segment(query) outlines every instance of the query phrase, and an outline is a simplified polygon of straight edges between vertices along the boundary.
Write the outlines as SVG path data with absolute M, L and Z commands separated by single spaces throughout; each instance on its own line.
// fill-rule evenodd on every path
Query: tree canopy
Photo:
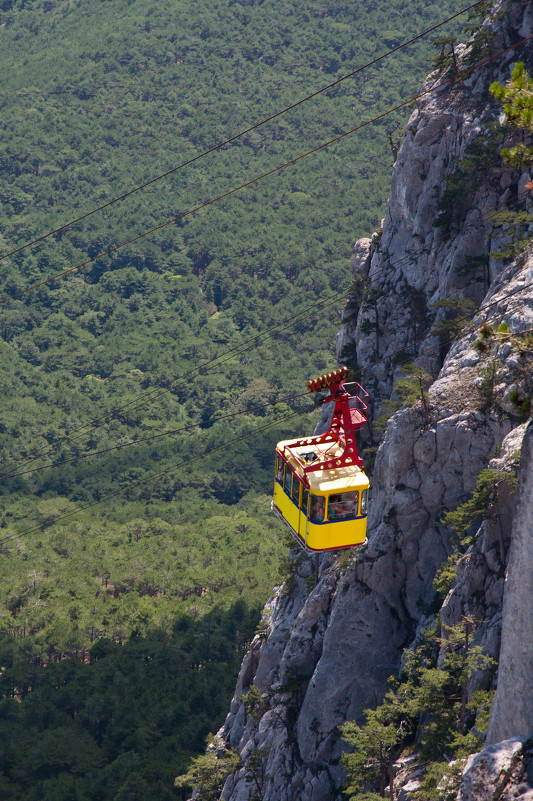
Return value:
M 5 798 L 149 798 L 179 797 L 172 778 L 185 767 L 184 754 L 199 753 L 207 731 L 216 729 L 230 696 L 242 647 L 275 580 L 283 546 L 268 510 L 275 440 L 314 429 L 315 417 L 278 399 L 302 391 L 306 378 L 331 368 L 339 313 L 349 289 L 352 241 L 379 226 L 388 192 L 393 156 L 388 133 L 410 113 L 407 109 L 247 189 L 1 306 L 0 509 L 0 576 L 1 724 L 14 743 L 1 762 L 0 793 Z M 0 68 L 2 73 L 0 165 L 0 257 L 137 187 L 349 72 L 460 8 L 456 2 L 395 0 L 385 5 L 341 0 L 307 3 L 247 0 L 195 3 L 191 0 L 85 0 L 0 0 Z M 0 262 L 0 300 L 94 257 L 314 147 L 414 94 L 425 75 L 432 44 L 425 39 L 211 154 Z M 246 627 L 223 625 L 216 657 L 186 657 L 187 677 L 173 680 L 168 660 L 180 661 L 191 626 L 201 640 L 211 619 L 229 620 L 241 601 Z M 151 712 L 134 678 L 147 670 L 158 699 Z M 124 691 L 116 707 L 104 707 L 111 685 Z M 194 424 L 198 427 L 154 440 L 148 437 Z M 244 414 L 216 423 L 212 418 L 239 410 Z M 217 684 L 220 703 L 206 707 Z M 98 457 L 74 461 L 92 451 L 107 451 Z M 143 444 L 111 451 L 141 438 Z

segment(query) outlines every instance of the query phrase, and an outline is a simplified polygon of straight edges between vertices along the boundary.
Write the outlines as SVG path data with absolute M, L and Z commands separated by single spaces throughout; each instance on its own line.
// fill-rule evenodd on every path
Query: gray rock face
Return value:
M 340 363 L 348 362 L 353 355 L 360 304 L 360 292 L 356 291 L 350 298 L 343 311 L 342 324 L 337 337 L 336 348 L 337 358 Z M 372 257 L 375 251 L 372 239 L 368 238 L 362 238 L 356 242 L 354 248 L 353 271 L 358 287 L 362 285 L 368 276 Z
M 340 725 L 349 719 L 364 720 L 364 709 L 380 703 L 390 675 L 397 674 L 403 652 L 426 621 L 428 606 L 434 600 L 433 577 L 450 551 L 450 532 L 441 522 L 443 514 L 467 499 L 474 489 L 479 472 L 488 466 L 509 471 L 525 432 L 510 386 L 533 393 L 532 365 L 517 338 L 495 339 L 483 356 L 473 346 L 480 324 L 506 321 L 514 335 L 533 326 L 533 257 L 501 263 L 490 254 L 501 246 L 486 212 L 506 205 L 525 183 L 524 176 L 496 163 L 456 215 L 448 235 L 433 226 L 445 179 L 499 111 L 488 98 L 487 87 L 492 80 L 507 80 L 512 53 L 458 85 L 427 96 L 412 115 L 394 171 L 390 200 L 381 236 L 358 242 L 354 261 L 355 291 L 346 309 L 337 343 L 337 354 L 350 353 L 366 370 L 364 382 L 376 398 L 389 398 L 398 368 L 374 363 L 428 333 L 436 313 L 430 303 L 462 295 L 482 304 L 472 326 L 464 330 L 441 366 L 443 344 L 436 335 L 410 350 L 413 358 L 437 377 L 429 392 L 429 414 L 417 403 L 394 414 L 376 456 L 369 513 L 369 543 L 357 552 L 321 556 L 319 584 L 309 592 L 313 563 L 305 556 L 294 561 L 294 576 L 275 592 L 264 613 L 265 634 L 255 639 L 244 661 L 229 715 L 218 736 L 242 755 L 245 766 L 228 779 L 221 796 L 228 801 L 249 801 L 255 793 L 268 801 L 338 801 L 342 782 Z M 527 432 L 520 470 L 522 480 L 518 510 L 513 523 L 514 500 L 502 496 L 499 519 L 483 522 L 474 545 L 461 560 L 457 581 L 442 607 L 443 623 L 451 625 L 465 614 L 474 614 L 484 621 L 475 635 L 493 657 L 498 655 L 503 622 L 502 666 L 499 682 L 491 729 L 492 741 L 533 730 L 531 694 L 523 731 L 516 731 L 521 686 L 533 691 L 532 615 L 524 615 L 517 636 L 525 640 L 519 654 L 509 628 L 532 589 L 531 553 L 524 557 L 533 530 L 529 498 L 533 489 L 533 432 Z M 493 38 L 496 51 L 533 32 L 530 3 L 520 0 L 497 23 Z M 262 693 L 261 709 L 252 709 L 241 699 L 253 684 Z M 468 277 L 458 271 L 469 259 L 482 268 Z M 511 732 L 504 726 L 507 705 L 516 712 Z M 252 773 L 245 765 L 251 755 L 263 765 Z M 511 543 L 502 619 L 505 559 Z M 492 384 L 487 388 L 484 377 L 489 366 L 495 366 Z M 487 679 L 481 674 L 471 682 L 470 694 Z M 466 789 L 461 801 L 474 801 L 474 792 Z
M 394 167 L 389 201 L 381 235 L 356 243 L 357 265 L 365 264 L 364 270 L 355 268 L 356 284 L 337 340 L 337 354 L 364 366 L 393 353 L 427 333 L 431 320 L 441 316 L 433 304 L 458 296 L 480 303 L 491 284 L 502 271 L 505 263 L 491 255 L 509 242 L 491 222 L 491 212 L 508 208 L 528 192 L 524 187 L 530 176 L 528 172 L 518 173 L 498 163 L 501 146 L 493 132 L 501 110 L 488 93 L 491 81 L 507 82 L 516 54 L 512 52 L 474 73 L 459 85 L 448 86 L 420 100 L 407 125 L 405 139 Z M 494 27 L 493 53 L 533 33 L 532 13 L 528 3 L 523 0 L 506 9 L 506 17 Z M 450 207 L 440 208 L 439 203 L 445 201 L 446 178 L 460 167 L 471 146 L 482 140 L 487 142 L 486 168 L 482 167 L 465 180 L 463 200 L 454 200 Z M 441 365 L 440 344 L 435 337 L 410 350 L 421 365 L 436 375 Z M 384 363 L 371 372 L 375 380 L 374 403 L 389 396 L 399 368 L 390 370 L 390 363 Z M 424 86 L 423 91 L 448 77 L 431 73 Z
M 517 496 L 508 566 L 507 570 L 502 617 L 503 632 L 499 666 L 498 685 L 491 713 L 487 742 L 494 743 L 516 734 L 528 734 L 533 731 L 533 514 L 533 425 L 529 423 L 523 441 L 520 467 L 521 483 Z
M 420 407 L 405 408 L 392 417 L 377 455 L 373 481 L 374 491 L 369 517 L 369 544 L 351 557 L 341 571 L 337 557 L 322 556 L 320 584 L 308 595 L 306 581 L 312 573 L 312 564 L 304 557 L 289 588 L 277 590 L 265 617 L 271 634 L 264 643 L 257 638 L 243 664 L 235 698 L 221 736 L 247 759 L 254 749 L 265 749 L 262 792 L 265 799 L 337 800 L 343 776 L 338 763 L 342 750 L 338 727 L 347 719 L 363 720 L 362 710 L 381 701 L 388 676 L 397 672 L 403 648 L 410 642 L 417 627 L 425 622 L 424 609 L 433 599 L 432 578 L 449 551 L 449 533 L 440 522 L 443 511 L 453 508 L 472 493 L 479 471 L 488 466 L 500 470 L 509 469 L 522 445 L 525 426 L 496 411 L 479 412 L 474 371 L 459 368 L 475 334 L 469 333 L 450 351 L 440 377 L 430 389 L 431 413 L 428 420 Z M 502 621 L 503 567 L 512 530 L 514 500 L 502 497 L 500 519 L 484 521 L 475 544 L 460 562 L 457 582 L 442 607 L 443 625 L 452 625 L 466 613 L 484 621 L 475 637 L 491 656 L 498 657 Z M 507 314 L 506 296 L 526 273 L 533 283 L 533 259 L 523 263 L 514 277 L 509 274 L 491 300 L 498 313 Z M 229 801 L 250 798 L 255 788 L 245 768 L 228 780 L 223 796 Z M 254 683 L 265 699 L 261 718 L 248 716 L 240 697 Z M 499 355 L 496 348 L 500 393 L 515 380 L 514 372 Z M 533 471 L 525 460 L 520 469 L 524 476 L 526 498 Z M 484 676 L 477 676 L 468 692 L 483 686 Z M 526 660 L 521 669 L 533 670 L 533 660 Z M 498 458 L 490 458 L 499 449 Z
M 518 736 L 487 747 L 481 752 L 470 757 L 464 770 L 460 789 L 456 801 L 509 801 L 516 799 L 527 801 L 533 800 L 533 762 L 531 750 L 531 741 Z

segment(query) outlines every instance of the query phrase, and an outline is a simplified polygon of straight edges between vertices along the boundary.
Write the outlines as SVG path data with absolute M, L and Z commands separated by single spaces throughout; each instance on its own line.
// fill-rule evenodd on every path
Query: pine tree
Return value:
M 511 80 L 504 86 L 497 82 L 492 83 L 489 90 L 495 98 L 504 104 L 503 108 L 508 123 L 516 127 L 524 129 L 529 132 L 533 132 L 533 81 L 525 67 L 524 62 L 518 62 L 513 69 Z M 502 150 L 502 156 L 514 167 L 529 166 L 533 164 L 533 146 L 520 143 L 513 147 Z

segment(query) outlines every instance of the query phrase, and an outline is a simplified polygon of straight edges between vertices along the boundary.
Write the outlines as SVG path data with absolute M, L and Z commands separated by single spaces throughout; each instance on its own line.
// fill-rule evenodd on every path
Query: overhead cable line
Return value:
M 209 449 L 202 454 L 193 456 L 177 464 L 152 473 L 128 484 L 128 488 L 132 488 L 148 482 L 154 479 L 202 459 L 218 451 L 226 448 L 245 439 L 274 427 L 303 413 L 312 411 L 317 407 L 313 406 L 305 410 L 298 410 L 283 418 L 268 423 L 246 434 L 242 434 L 221 444 Z M 57 516 L 51 521 L 51 526 L 60 520 L 70 517 L 80 512 L 97 505 L 122 492 L 122 488 L 115 490 L 110 490 L 102 495 L 101 497 L 75 509 Z M 14 535 L 1 538 L 0 543 L 31 533 L 43 527 L 39 524 L 18 532 Z
M 59 443 L 68 440 L 75 442 L 121 414 L 130 412 L 146 405 L 152 400 L 156 400 L 162 395 L 171 391 L 175 384 L 184 379 L 188 381 L 198 375 L 215 370 L 235 356 L 240 355 L 256 347 L 255 343 L 260 339 L 262 343 L 271 338 L 278 332 L 294 326 L 299 319 L 313 309 L 322 309 L 334 304 L 347 295 L 348 287 L 341 292 L 307 307 L 296 315 L 290 321 L 279 324 L 264 332 L 259 332 L 244 342 L 213 358 L 197 366 L 194 370 L 172 380 L 165 389 L 153 389 L 141 400 L 135 399 L 105 415 L 81 426 L 59 438 L 53 446 L 42 449 L 29 458 L 24 457 L 12 463 L 24 466 L 55 451 Z M 144 439 L 112 447 L 101 451 L 96 451 L 70 459 L 44 466 L 51 467 L 126 447 L 148 440 Z M 391 268 L 396 269 L 429 250 L 424 246 L 391 264 Z M 498 211 L 493 210 L 484 213 L 467 227 L 478 227 L 480 220 L 489 219 Z M 0 479 L 36 472 L 41 468 L 0 474 Z M 170 431 L 149 438 L 157 438 L 177 432 Z M 444 331 L 455 324 L 455 319 L 450 325 L 439 330 Z M 520 199 L 516 199 L 509 205 L 516 205 Z M 83 432 L 76 437 L 71 436 L 79 431 Z M 467 319 L 470 315 L 458 319 Z
M 94 456 L 99 456 L 114 451 L 156 440 L 164 437 L 186 432 L 238 416 L 245 415 L 282 403 L 287 403 L 304 396 L 308 396 L 308 391 L 297 394 L 283 397 L 260 405 L 214 417 L 209 419 L 191 423 L 178 429 L 169 430 L 125 443 L 73 457 L 68 459 L 34 468 L 13 473 L 2 476 L 4 478 L 12 478 L 33 473 L 79 461 Z
M 7 475 L 6 478 L 13 478 L 19 476 L 38 472 L 114 451 L 123 449 L 154 440 L 184 432 L 223 420 L 243 415 L 282 403 L 287 403 L 308 395 L 308 391 L 288 396 L 248 409 L 226 414 L 204 421 L 193 423 L 178 429 L 167 431 L 154 435 L 74 457 L 69 459 L 35 468 Z M 468 320 L 475 326 L 475 318 L 493 306 L 533 286 L 532 282 L 509 292 L 472 313 L 455 318 L 446 325 L 440 326 L 438 330 L 432 330 L 423 337 L 410 343 L 378 360 L 354 372 L 357 377 L 368 370 L 399 355 L 424 341 L 438 337 L 456 326 L 460 322 Z M 443 344 L 452 344 L 457 335 L 455 334 Z M 440 348 L 443 343 L 438 343 Z M 520 334 L 527 332 L 516 332 Z
M 477 2 L 471 5 L 395 47 L 347 74 L 264 119 L 250 126 L 244 130 L 218 143 L 207 150 L 188 160 L 111 200 L 27 243 L 7 253 L 0 256 L 0 261 L 54 235 L 100 211 L 105 209 L 160 180 L 188 166 L 211 153 L 215 152 L 252 131 L 292 110 L 350 78 L 367 69 L 453 20 L 480 5 L 485 0 L 477 0 Z
M 102 420 L 109 419 L 119 414 L 121 410 L 119 409 L 118 411 L 116 410 L 107 415 L 102 418 L 95 420 L 88 424 L 85 424 L 72 432 L 62 437 L 58 441 L 62 441 L 71 437 L 71 435 L 77 431 L 85 430 L 93 428 L 98 427 L 93 424 Z M 170 388 L 162 390 L 156 389 L 151 391 L 147 399 L 139 402 L 131 401 L 122 408 L 123 411 L 127 409 L 131 410 L 139 407 L 146 404 L 150 399 L 153 394 L 158 396 L 166 392 L 170 391 Z M 27 464 L 33 461 L 41 456 L 42 454 L 49 453 L 55 449 L 53 448 L 45 448 L 28 460 L 20 460 L 14 464 L 20 463 L 22 461 Z M 229 351 L 230 354 L 238 352 L 241 353 L 254 347 L 252 345 L 246 348 L 240 345 Z M 276 329 L 281 330 L 284 328 L 287 328 L 291 326 L 295 323 L 297 318 L 293 318 L 293 320 L 287 324 L 283 324 L 275 328 L 269 336 L 273 335 Z M 424 251 L 424 247 L 417 252 L 417 253 L 405 255 L 404 259 L 409 260 L 416 256 L 420 253 Z M 202 365 L 201 364 L 199 369 L 208 364 L 219 361 L 221 363 L 221 357 L 215 357 L 212 359 Z M 247 341 L 249 342 L 255 343 L 260 335 L 256 334 Z M 328 298 L 328 302 L 322 306 L 329 305 L 330 302 Z M 180 380 L 179 378 L 174 380 L 173 384 Z M 515 47 L 522 43 L 522 41 L 513 46 Z M 332 302 L 336 302 L 336 298 L 335 295 Z M 299 316 L 308 312 L 306 311 L 300 314 Z M 433 87 L 433 91 L 434 90 L 440 87 Z M 314 306 L 322 305 L 322 304 L 314 304 Z M 497 54 L 492 58 L 496 57 L 501 54 Z M 230 357 L 229 357 L 223 361 L 227 361 Z M 398 262 L 396 266 L 400 266 Z M 186 377 L 190 378 L 190 374 Z M 81 436 L 76 438 L 74 439 L 79 439 Z M 476 66 L 471 69 L 477 68 Z M 478 67 L 483 65 L 477 65 Z M 489 216 L 492 212 L 489 212 Z
M 259 340 L 263 343 L 285 330 L 291 328 L 304 317 L 307 317 L 312 310 L 321 311 L 345 298 L 348 289 L 310 305 L 289 320 L 276 325 L 264 332 L 258 332 L 239 345 L 233 347 L 219 355 L 199 364 L 193 369 L 177 377 L 167 384 L 166 388 L 156 388 L 149 391 L 141 400 L 134 399 L 104 415 L 80 426 L 69 433 L 57 439 L 53 447 L 45 447 L 28 459 L 24 458 L 13 462 L 13 464 L 22 463 L 27 464 L 55 450 L 57 445 L 65 440 L 76 441 L 102 425 L 121 414 L 130 413 L 140 408 L 179 387 L 180 380 L 189 384 L 191 379 L 217 369 L 236 356 L 239 356 L 256 347 L 255 343 Z M 7 477 L 4 472 L 0 478 Z M 79 432 L 79 436 L 72 437 Z
M 475 65 L 459 72 L 454 76 L 439 83 L 380 114 L 282 164 L 211 199 L 126 241 L 59 273 L 55 274 L 12 295 L 0 300 L 0 305 L 4 304 L 52 281 L 71 273 L 119 250 L 176 222 L 242 190 L 286 168 L 315 153 L 340 141 L 346 137 L 430 94 L 434 93 L 448 85 L 484 66 L 505 54 L 533 39 L 533 35 L 523 39 Z
M 279 420 L 273 421 L 246 434 L 238 436 L 204 452 L 204 454 L 194 456 L 177 465 L 154 472 L 136 481 L 129 483 L 128 487 L 134 487 L 161 476 L 190 463 L 204 458 L 221 449 L 268 429 L 297 416 L 302 413 L 314 411 L 317 406 L 312 407 L 306 410 L 300 410 Z M 431 332 L 425 336 L 357 371 L 358 375 L 376 366 L 427 339 L 439 336 L 444 331 L 452 327 L 464 319 L 468 319 L 470 314 L 453 320 L 448 326 L 442 328 L 437 332 Z M 52 520 L 47 528 L 61 520 L 98 505 L 113 496 L 119 495 L 122 489 L 109 491 L 99 498 L 75 509 L 57 516 Z M 533 286 L 533 282 L 523 287 L 520 287 L 502 296 L 483 307 L 476 312 L 475 317 L 490 307 L 499 303 L 503 300 Z M 42 528 L 42 525 L 36 525 L 0 539 L 0 543 L 16 539 L 21 536 L 31 533 Z
M 157 401 L 161 396 L 180 389 L 180 382 L 190 384 L 190 379 L 214 371 L 232 359 L 256 348 L 258 340 L 262 344 L 283 331 L 293 327 L 312 311 L 322 311 L 343 299 L 348 300 L 346 293 L 350 291 L 348 286 L 344 290 L 308 306 L 290 319 L 263 331 L 259 331 L 240 344 L 234 346 L 220 354 L 198 365 L 168 382 L 164 388 L 157 387 L 145 392 L 141 398 L 135 398 L 105 414 L 75 428 L 71 431 L 56 439 L 52 446 L 47 446 L 37 451 L 29 458 L 25 457 L 12 461 L 13 465 L 21 464 L 26 465 L 57 450 L 57 446 L 66 440 L 72 443 L 82 438 L 111 420 L 123 414 L 131 412 L 143 407 L 152 401 Z M 414 253 L 410 253 L 397 261 L 393 266 L 397 268 L 422 253 L 427 252 L 427 248 L 423 247 Z M 10 477 L 14 473 L 1 472 L 0 479 Z

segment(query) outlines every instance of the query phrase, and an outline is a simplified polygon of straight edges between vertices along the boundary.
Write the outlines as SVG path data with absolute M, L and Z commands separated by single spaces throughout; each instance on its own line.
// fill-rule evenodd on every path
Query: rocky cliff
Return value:
M 427 409 L 420 402 L 399 410 L 389 421 L 373 467 L 368 544 L 354 554 L 321 556 L 319 583 L 313 588 L 312 562 L 304 555 L 294 555 L 289 575 L 266 606 L 263 625 L 244 661 L 231 708 L 218 740 L 238 751 L 245 766 L 227 779 L 222 795 L 226 801 L 247 801 L 255 797 L 273 801 L 335 801 L 341 798 L 343 745 L 338 727 L 347 720 L 363 721 L 362 710 L 380 703 L 390 676 L 398 673 L 404 651 L 426 625 L 434 599 L 433 576 L 451 551 L 451 532 L 442 522 L 443 514 L 466 500 L 475 488 L 478 475 L 486 467 L 519 474 L 517 495 L 498 497 L 498 516 L 487 516 L 459 564 L 456 578 L 440 612 L 443 625 L 450 625 L 467 615 L 479 621 L 474 638 L 500 665 L 489 733 L 490 750 L 468 763 L 461 791 L 463 801 L 476 795 L 476 787 L 505 761 L 508 779 L 531 787 L 527 737 L 533 730 L 533 669 L 532 558 L 533 427 L 522 422 L 526 399 L 533 392 L 532 357 L 524 332 L 533 327 L 533 255 L 498 256 L 512 239 L 509 228 L 495 227 L 490 211 L 529 207 L 528 172 L 514 171 L 500 160 L 499 149 L 517 134 L 500 126 L 500 109 L 487 92 L 492 80 L 507 81 L 512 62 L 520 59 L 533 66 L 531 42 L 419 101 L 410 119 L 393 173 L 391 193 L 382 231 L 356 244 L 353 290 L 337 343 L 339 360 L 356 362 L 378 409 L 401 373 L 400 349 L 434 376 Z M 527 0 L 500 3 L 482 31 L 493 54 L 533 34 L 533 9 Z M 448 332 L 427 336 L 461 301 L 468 298 L 479 310 L 451 344 Z M 473 347 L 483 323 L 506 328 L 481 348 Z M 476 47 L 477 39 L 455 50 L 460 68 L 468 63 Z M 469 693 L 490 680 L 481 672 L 470 684 Z M 443 78 L 442 73 L 429 75 L 426 88 Z

